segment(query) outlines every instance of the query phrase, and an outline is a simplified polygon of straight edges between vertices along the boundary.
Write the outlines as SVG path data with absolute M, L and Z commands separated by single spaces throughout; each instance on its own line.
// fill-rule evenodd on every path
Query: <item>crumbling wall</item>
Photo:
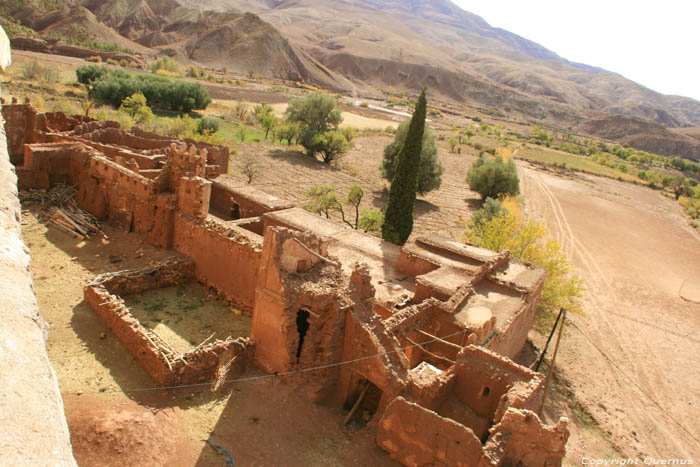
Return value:
M 379 423 L 376 439 L 379 446 L 388 451 L 393 459 L 407 466 L 443 465 L 467 467 L 483 467 L 497 465 L 483 451 L 481 442 L 470 429 L 452 420 L 443 417 L 417 404 L 408 401 L 402 397 L 396 397 L 387 407 Z
M 174 219 L 173 249 L 193 259 L 196 265 L 195 274 L 198 280 L 211 286 L 242 310 L 252 310 L 255 302 L 255 287 L 262 249 L 262 237 L 243 229 L 229 226 L 222 222 L 217 222 L 210 217 L 207 222 L 200 222 L 176 212 Z
M 78 192 L 76 198 L 79 206 L 101 219 L 106 219 L 124 230 L 143 233 L 147 233 L 153 230 L 156 212 L 157 185 L 155 181 L 144 177 L 106 158 L 99 156 L 94 156 L 89 161 L 88 177 L 83 177 L 78 184 Z
M 48 465 L 75 466 L 62 400 L 55 373 L 48 358 L 45 343 L 48 326 L 40 317 L 31 279 L 29 252 L 21 239 L 20 206 L 17 194 L 17 181 L 8 155 L 4 128 L 0 127 L 0 278 L 0 352 L 0 383 L 2 394 L 0 401 L 0 465 Z
M 261 216 L 266 213 L 291 208 L 292 204 L 272 196 L 248 185 L 241 186 L 239 182 L 233 180 L 225 176 L 213 180 L 211 206 L 218 212 L 227 216 L 237 210 L 237 216 L 233 216 L 241 219 Z
M 256 360 L 261 367 L 270 372 L 284 372 L 299 367 L 311 367 L 338 361 L 341 353 L 346 306 L 340 292 L 343 281 L 337 264 L 327 257 L 327 244 L 315 235 L 297 232 L 282 228 L 270 228 L 265 233 L 264 247 L 256 290 L 256 297 L 251 334 L 257 343 Z M 326 371 L 311 375 L 302 375 L 307 384 L 314 379 L 308 390 L 320 394 L 330 378 L 336 379 Z M 303 341 L 299 329 L 299 319 L 306 320 Z M 299 313 L 305 314 L 301 319 Z M 326 263 L 333 262 L 335 266 Z
M 178 196 L 178 208 L 186 215 L 200 221 L 204 221 L 209 213 L 209 207 L 211 192 L 211 182 L 201 177 L 183 177 L 180 182 Z
M 455 395 L 479 416 L 489 419 L 493 423 L 498 423 L 498 409 L 500 405 L 501 413 L 505 408 L 501 399 L 519 382 L 533 382 L 533 385 L 517 386 L 522 392 L 523 398 L 518 398 L 519 404 L 527 404 L 527 408 L 533 408 L 541 392 L 542 379 L 540 375 L 501 356 L 470 344 L 461 351 L 456 363 L 454 371 L 456 375 L 454 391 Z M 515 400 L 514 397 L 506 400 Z
M 569 437 L 568 422 L 567 418 L 561 418 L 555 426 L 545 426 L 533 411 L 509 408 L 505 413 L 500 423 L 492 428 L 492 434 L 484 449 L 492 453 L 494 457 L 498 456 L 503 465 L 521 465 L 531 467 L 540 467 L 561 465 L 566 451 L 566 444 Z
M 181 355 L 176 355 L 170 346 L 155 333 L 145 328 L 130 312 L 118 294 L 134 294 L 153 288 L 179 285 L 191 279 L 194 272 L 192 261 L 172 259 L 160 265 L 143 269 L 103 275 L 85 289 L 85 301 L 115 335 L 122 344 L 136 359 L 158 386 L 166 386 L 213 382 L 221 359 L 234 360 L 228 372 L 228 378 L 236 377 L 244 373 L 254 353 L 254 342 L 248 338 L 230 339 L 223 341 L 216 341 Z
M 59 183 L 77 184 L 86 176 L 88 161 L 91 157 L 100 155 L 89 147 L 79 143 L 40 143 L 38 144 L 25 144 L 24 149 L 24 166 L 16 168 L 22 175 L 19 181 L 20 188 L 37 188 L 46 190 Z
M 13 104 L 8 104 L 2 103 L 2 116 L 5 120 L 6 146 L 9 155 L 9 159 L 12 164 L 18 166 L 23 165 L 24 156 L 23 145 L 34 141 L 33 136 L 34 125 L 36 120 L 36 110 L 31 106 L 27 104 L 17 104 L 15 99 L 13 99 Z
M 194 264 L 191 260 L 172 258 L 154 266 L 138 270 L 122 271 L 118 273 L 109 273 L 99 276 L 94 282 L 99 284 L 113 295 L 126 296 L 157 288 L 162 288 L 184 284 L 194 278 Z

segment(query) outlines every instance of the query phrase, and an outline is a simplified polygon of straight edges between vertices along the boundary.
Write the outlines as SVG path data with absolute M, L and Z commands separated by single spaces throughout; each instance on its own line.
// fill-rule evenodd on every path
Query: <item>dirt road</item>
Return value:
M 647 188 L 591 176 L 566 177 L 538 171 L 523 163 L 520 167 L 526 214 L 547 224 L 552 235 L 557 238 L 586 285 L 585 316 L 574 316 L 565 336 L 558 363 L 565 378 L 570 380 L 577 397 L 610 440 L 627 456 L 692 459 L 697 463 L 700 443 L 700 305 L 680 299 L 679 290 L 686 279 L 700 280 L 700 236 L 688 226 L 675 202 Z M 573 443 L 569 460 L 597 454 Z

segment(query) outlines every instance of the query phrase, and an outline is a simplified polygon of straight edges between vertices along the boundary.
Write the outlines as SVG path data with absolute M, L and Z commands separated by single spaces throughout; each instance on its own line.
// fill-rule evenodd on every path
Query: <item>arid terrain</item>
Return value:
M 562 415 L 569 418 L 571 431 L 564 465 L 581 465 L 581 458 L 652 457 L 656 459 L 698 459 L 700 422 L 700 236 L 666 185 L 652 191 L 637 170 L 653 168 L 675 176 L 686 175 L 668 166 L 625 164 L 620 158 L 607 165 L 538 142 L 523 109 L 536 101 L 521 89 L 531 77 L 516 62 L 504 61 L 489 80 L 501 81 L 474 101 L 461 95 L 443 69 L 426 68 L 419 56 L 398 59 L 390 47 L 377 56 L 359 58 L 373 42 L 402 50 L 405 38 L 396 24 L 384 37 L 365 25 L 342 30 L 344 19 L 316 26 L 313 36 L 305 37 L 289 18 L 307 18 L 316 2 L 304 1 L 285 9 L 270 8 L 271 2 L 230 0 L 229 8 L 246 6 L 261 16 L 222 13 L 199 16 L 162 1 L 169 21 L 153 26 L 154 4 L 146 1 L 133 17 L 119 16 L 97 2 L 84 3 L 93 13 L 82 19 L 93 25 L 102 20 L 123 46 L 136 48 L 145 63 L 153 51 L 175 46 L 177 59 L 195 59 L 215 74 L 232 50 L 210 49 L 238 27 L 264 33 L 287 75 L 278 77 L 269 63 L 247 63 L 220 73 L 228 82 L 205 82 L 215 102 L 202 115 L 216 116 L 227 125 L 225 144 L 232 148 L 228 174 L 242 183 L 247 181 L 241 167 L 253 160 L 256 171 L 250 186 L 300 207 L 308 202 L 307 191 L 315 185 L 331 185 L 342 198 L 355 183 L 365 191 L 360 210 L 385 207 L 389 186 L 380 173 L 383 152 L 406 106 L 389 107 L 386 87 L 411 90 L 414 83 L 375 72 L 389 61 L 391 73 L 417 80 L 436 79 L 435 111 L 429 123 L 437 135 L 438 157 L 445 170 L 440 188 L 417 198 L 412 238 L 439 234 L 461 242 L 472 213 L 483 205 L 478 194 L 470 190 L 464 178 L 481 152 L 509 146 L 553 161 L 532 163 L 516 155 L 522 195 L 516 199 L 525 217 L 545 224 L 585 283 L 583 314 L 569 315 L 554 372 L 554 382 L 542 419 L 554 425 Z M 376 420 L 361 410 L 344 426 L 346 411 L 336 404 L 314 404 L 283 381 L 252 365 L 241 380 L 214 392 L 209 384 L 167 389 L 159 388 L 84 301 L 84 287 L 102 273 L 144 267 L 178 254 L 151 246 L 142 237 L 106 226 L 107 236 L 80 241 L 47 225 L 36 204 L 23 204 L 22 233 L 32 257 L 31 270 L 41 315 L 49 323 L 48 352 L 59 381 L 76 458 L 81 465 L 224 465 L 228 460 L 236 465 L 396 465 L 375 441 Z M 550 76 L 545 85 L 564 88 L 559 99 L 546 98 L 538 109 L 548 115 L 540 121 L 559 143 L 600 135 L 606 144 L 617 141 L 689 158 L 699 155 L 698 127 L 675 128 L 680 122 L 697 125 L 697 114 L 672 114 L 678 102 L 626 82 L 625 105 L 643 97 L 659 107 L 616 109 L 627 116 L 582 115 L 576 110 L 578 91 Z M 288 82 L 298 79 L 343 92 L 343 125 L 358 130 L 347 153 L 331 166 L 305 155 L 301 147 L 266 138 L 259 124 L 223 116 L 237 104 L 271 103 L 274 113 L 281 118 L 289 100 L 315 88 Z M 128 297 L 127 302 L 141 322 L 184 352 L 210 336 L 248 336 L 252 319 L 200 284 L 192 283 Z M 77 107 L 85 91 L 75 82 L 75 68 L 84 64 L 82 59 L 22 51 L 15 54 L 15 68 L 3 76 L 3 96 L 45 96 L 46 107 L 66 98 Z M 20 81 L 16 69 L 36 59 L 61 70 L 56 85 Z M 530 366 L 545 342 L 549 329 L 541 325 L 531 331 L 517 362 Z M 476 133 L 451 150 L 449 141 L 464 127 Z M 463 58 L 470 72 L 477 72 L 480 60 Z M 551 110 L 566 109 L 562 121 L 551 120 Z M 377 69 L 363 78 L 359 71 L 369 63 Z M 561 60 L 541 50 L 536 60 Z M 233 128 L 252 132 L 237 141 Z M 201 30 L 202 24 L 217 25 L 216 34 Z M 508 111 L 500 118 L 481 106 Z M 571 162 L 595 167 L 597 176 Z M 161 30 L 178 26 L 183 32 L 164 34 Z M 173 114 L 158 113 L 157 120 L 175 119 Z M 193 47 L 206 56 L 186 57 Z M 430 12 L 428 21 L 440 20 L 440 12 Z M 328 13 L 319 6 L 318 22 Z M 428 42 L 416 54 L 430 52 Z M 249 51 L 245 40 L 235 48 Z M 254 68 L 264 77 L 250 76 Z M 355 214 L 347 207 L 346 219 Z
M 575 265 L 587 288 L 584 316 L 572 316 L 559 362 L 564 378 L 571 382 L 573 391 L 612 442 L 626 455 L 652 456 L 658 458 L 692 458 L 698 452 L 699 410 L 698 372 L 700 349 L 700 305 L 682 299 L 679 294 L 684 282 L 700 278 L 700 236 L 689 228 L 672 201 L 637 186 L 593 177 L 560 177 L 521 166 L 525 204 L 531 216 L 544 219 Z M 594 454 L 582 447 L 581 456 Z
M 689 228 L 674 202 L 647 188 L 580 174 L 562 176 L 521 164 L 524 204 L 526 215 L 545 221 L 586 282 L 585 316 L 571 316 L 558 359 L 556 388 L 545 414 L 551 422 L 564 413 L 573 421 L 567 456 L 568 465 L 577 465 L 583 455 L 692 457 L 697 446 L 692 436 L 698 430 L 695 383 L 698 351 L 697 304 L 684 301 L 677 295 L 684 280 L 700 277 L 696 232 Z M 26 213 L 24 233 L 33 256 L 33 271 L 41 309 L 52 327 L 48 349 L 64 393 L 72 402 L 78 393 L 89 396 L 89 406 L 101 411 L 100 403 L 113 404 L 126 397 L 176 420 L 202 465 L 218 462 L 222 456 L 203 441 L 208 435 L 245 465 L 273 465 L 284 455 L 286 465 L 374 465 L 391 464 L 366 431 L 341 430 L 342 412 L 316 406 L 289 391 L 286 385 L 267 378 L 228 386 L 223 394 L 211 394 L 209 387 L 175 390 L 131 391 L 154 387 L 149 378 L 82 301 L 82 286 L 98 272 L 139 266 L 170 253 L 146 246 L 134 236 L 110 232 L 110 242 L 94 239 L 83 243 L 37 223 L 31 213 Z M 341 164 L 354 170 L 333 169 L 293 151 L 261 145 L 239 146 L 239 156 L 253 155 L 260 161 L 261 173 L 254 186 L 303 205 L 305 189 L 314 184 L 333 184 L 341 194 L 354 182 L 364 187 L 367 207 L 383 204 L 386 194 L 377 170 L 387 137 L 361 137 Z M 447 171 L 441 189 L 418 202 L 416 235 L 439 231 L 459 239 L 471 209 L 478 205 L 478 197 L 462 183 L 473 156 L 449 153 L 443 146 L 439 155 Z M 267 435 L 276 449 L 256 448 Z M 532 330 L 531 339 L 540 346 L 545 336 Z M 123 254 L 143 248 L 142 259 Z M 356 448 L 348 459 L 344 446 L 351 444 Z M 69 414 L 69 423 L 88 423 Z M 323 437 L 317 440 L 318 426 L 326 426 Z M 115 254 L 124 257 L 118 264 L 109 262 Z M 246 375 L 255 378 L 264 374 L 254 371 Z M 532 360 L 524 351 L 523 363 Z M 200 339 L 210 331 L 202 328 Z M 356 458 L 358 451 L 369 457 Z M 75 440 L 80 449 L 82 438 Z
M 700 156 L 700 142 L 682 132 L 674 133 L 667 129 L 700 126 L 700 103 L 690 98 L 663 95 L 616 74 L 590 65 L 570 62 L 536 43 L 505 30 L 491 26 L 478 16 L 462 10 L 448 0 L 418 1 L 347 1 L 330 3 L 316 0 L 288 1 L 210 0 L 91 1 L 65 0 L 48 3 L 35 0 L 22 2 L 0 1 L 0 12 L 9 19 L 4 22 L 17 49 L 90 57 L 90 44 L 101 43 L 103 57 L 145 64 L 157 56 L 166 56 L 214 69 L 314 85 L 356 97 L 382 98 L 399 91 L 415 96 L 423 85 L 429 85 L 432 97 L 473 110 L 484 108 L 564 129 L 580 126 L 593 136 L 607 138 L 608 126 L 629 131 L 613 139 L 637 148 L 662 154 L 696 158 Z M 605 127 L 585 124 L 589 119 L 607 119 Z M 641 120 L 634 133 L 629 127 L 629 118 Z

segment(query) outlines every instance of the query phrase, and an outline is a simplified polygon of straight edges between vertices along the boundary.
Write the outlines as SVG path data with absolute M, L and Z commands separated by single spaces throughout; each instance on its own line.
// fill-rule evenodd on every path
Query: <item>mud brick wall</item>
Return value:
M 440 416 L 434 412 L 399 397 L 390 402 L 379 423 L 376 440 L 378 445 L 390 453 L 391 458 L 405 465 L 445 465 L 465 467 L 484 467 L 494 465 L 484 452 L 480 441 L 471 430 L 452 420 Z
M 209 212 L 209 207 L 212 183 L 205 179 L 198 177 L 183 177 L 180 181 L 178 196 L 178 208 L 186 215 L 201 221 L 205 220 Z
M 505 327 L 488 342 L 486 346 L 488 349 L 512 359 L 521 351 L 526 341 L 528 333 L 532 325 L 536 309 L 536 303 L 541 291 L 542 285 L 541 282 L 534 292 L 529 295 L 523 297 L 523 305 L 520 311 L 506 323 Z
M 505 413 L 500 423 L 493 427 L 491 435 L 485 446 L 486 450 L 499 453 L 499 461 L 504 465 L 524 465 L 530 467 L 540 467 L 561 465 L 565 453 L 566 443 L 569 437 L 568 420 L 564 418 L 560 419 L 557 425 L 553 426 L 544 425 L 536 414 L 528 410 L 518 410 L 510 407 Z
M 169 384 L 171 380 L 169 362 L 165 356 L 157 350 L 146 335 L 145 330 L 138 321 L 131 314 L 123 301 L 116 296 L 111 294 L 103 286 L 88 286 L 85 290 L 85 301 L 90 307 L 115 335 L 126 350 L 134 356 L 145 371 L 149 374 L 156 384 L 161 386 Z
M 225 380 L 236 378 L 245 373 L 248 365 L 253 359 L 255 351 L 254 342 L 249 338 L 239 338 L 235 340 L 230 338 L 224 341 L 216 342 L 191 351 L 183 355 L 183 360 L 176 360 L 173 364 L 172 376 L 171 380 L 175 384 L 193 384 L 209 382 L 214 382 L 217 376 L 216 371 L 221 359 L 233 359 Z
M 536 381 L 535 386 L 517 386 L 520 388 L 534 391 L 538 389 L 541 384 L 541 380 L 537 374 L 501 356 L 470 344 L 462 350 L 455 365 L 456 376 L 454 389 L 455 395 L 474 411 L 478 415 L 496 422 L 496 414 L 502 397 L 518 382 Z
M 179 213 L 175 213 L 174 220 L 173 248 L 196 261 L 195 274 L 198 280 L 213 287 L 239 308 L 248 311 L 253 309 L 257 276 L 261 260 L 262 246 L 262 237 L 240 228 L 226 226 L 224 223 L 217 223 L 211 220 L 205 223 L 198 222 Z
M 142 367 L 158 386 L 171 386 L 209 382 L 214 382 L 216 378 L 216 371 L 221 358 L 231 359 L 235 357 L 226 378 L 229 379 L 237 377 L 244 373 L 254 354 L 254 343 L 250 338 L 229 339 L 212 343 L 179 356 L 167 356 L 158 348 L 157 342 L 162 341 L 158 335 L 145 329 L 137 319 L 133 317 L 121 298 L 109 292 L 103 284 L 88 286 L 85 290 L 85 301 L 109 328 L 128 352 L 134 356 Z M 116 288 L 125 287 L 124 284 L 113 281 L 112 285 Z M 176 274 L 172 277 L 178 276 L 177 271 L 170 270 Z
M 10 162 L 14 165 L 19 166 L 23 165 L 24 157 L 23 144 L 34 142 L 34 129 L 36 122 L 37 113 L 33 106 L 26 104 L 9 104 L 2 106 L 2 115 L 5 121 L 5 130 L 7 137 L 7 149 L 9 153 Z
M 169 152 L 170 157 L 168 162 L 169 178 L 169 191 L 175 193 L 179 193 L 179 185 L 183 177 L 197 177 L 206 178 L 206 172 L 207 151 L 198 149 L 196 146 L 178 142 L 170 145 Z
M 84 177 L 79 181 L 77 199 L 79 206 L 101 219 L 106 219 L 125 230 L 143 233 L 148 233 L 153 230 L 157 212 L 157 185 L 156 181 L 146 178 L 103 157 L 95 156 L 89 162 L 88 177 Z
M 231 213 L 234 204 L 238 205 L 239 215 L 241 219 L 261 216 L 266 213 L 291 207 L 291 204 L 283 203 L 278 202 L 271 206 L 269 200 L 265 199 L 266 195 L 260 197 L 259 201 L 255 199 L 255 194 L 251 193 L 245 193 L 250 190 L 244 190 L 240 192 L 234 187 L 231 187 L 223 183 L 214 180 L 212 187 L 211 196 L 211 206 L 220 212 L 226 214 Z
M 174 258 L 156 266 L 138 270 L 124 271 L 117 274 L 106 274 L 99 277 L 96 281 L 103 287 L 113 295 L 126 296 L 143 292 L 151 289 L 167 287 L 179 285 L 186 283 L 194 278 L 194 263 L 190 260 Z
M 49 143 L 45 144 L 25 144 L 24 149 L 24 167 L 22 172 L 26 173 L 21 181 L 20 186 L 44 189 L 48 189 L 58 183 L 76 184 L 85 176 L 88 166 L 88 159 L 99 154 L 89 147 L 79 143 Z

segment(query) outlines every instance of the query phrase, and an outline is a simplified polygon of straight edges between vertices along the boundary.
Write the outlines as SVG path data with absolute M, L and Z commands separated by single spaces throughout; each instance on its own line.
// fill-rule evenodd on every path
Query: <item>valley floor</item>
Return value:
M 586 444 L 586 433 L 574 429 L 568 448 L 568 461 L 579 466 L 581 457 L 632 456 L 666 459 L 694 459 L 700 449 L 700 304 L 685 301 L 678 294 L 686 280 L 700 280 L 700 237 L 687 223 L 676 203 L 647 188 L 591 176 L 563 177 L 535 170 L 523 164 L 519 167 L 527 214 L 546 222 L 552 235 L 558 239 L 586 285 L 585 316 L 573 316 L 563 340 L 557 364 L 564 379 L 568 381 L 576 399 L 590 415 L 602 434 L 620 450 L 619 454 L 598 452 L 599 445 Z

